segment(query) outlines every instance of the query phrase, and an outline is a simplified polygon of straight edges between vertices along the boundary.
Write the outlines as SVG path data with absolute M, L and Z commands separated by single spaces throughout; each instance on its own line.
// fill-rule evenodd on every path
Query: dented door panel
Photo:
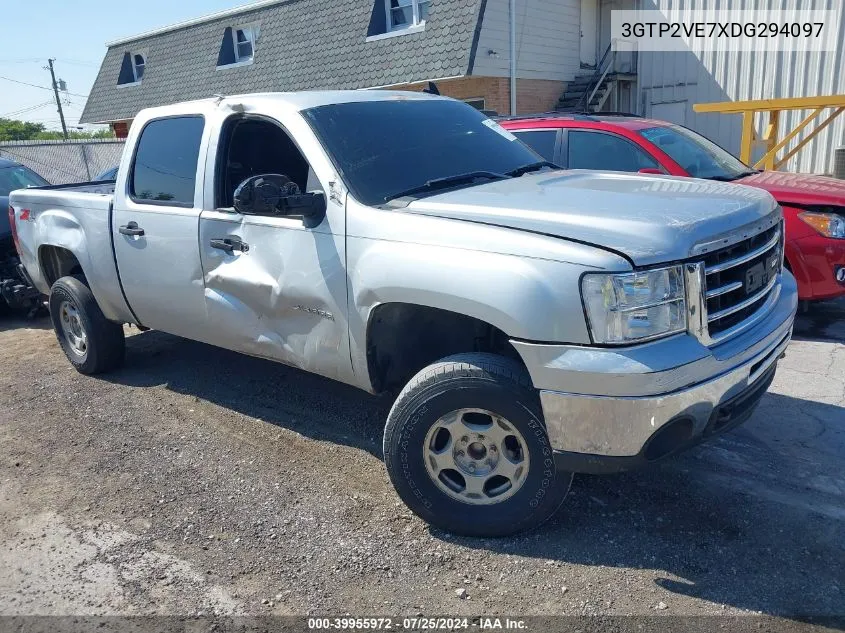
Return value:
M 205 298 L 210 326 L 218 333 L 216 344 L 223 347 L 278 361 L 345 382 L 354 382 L 351 369 L 346 312 L 346 280 L 344 238 L 327 230 L 328 220 L 314 230 L 305 229 L 300 218 L 248 216 L 226 211 L 203 211 L 200 224 L 200 244 L 205 283 Z M 229 251 L 212 247 L 212 240 L 239 240 L 247 248 Z

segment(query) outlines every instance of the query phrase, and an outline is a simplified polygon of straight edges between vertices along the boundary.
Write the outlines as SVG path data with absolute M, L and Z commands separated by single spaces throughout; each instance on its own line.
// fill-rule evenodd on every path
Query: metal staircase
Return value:
M 591 73 L 578 75 L 568 84 L 564 93 L 559 100 L 555 107 L 555 111 L 568 112 L 597 112 L 601 110 L 621 82 L 632 82 L 636 80 L 637 58 L 637 52 L 635 48 L 627 49 L 619 49 L 620 40 L 613 40 L 608 46 L 595 70 Z

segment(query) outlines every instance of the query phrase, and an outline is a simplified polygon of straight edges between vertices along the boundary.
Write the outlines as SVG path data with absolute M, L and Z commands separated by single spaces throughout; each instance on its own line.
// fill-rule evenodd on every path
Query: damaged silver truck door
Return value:
M 333 378 L 348 381 L 351 374 L 346 306 L 347 279 L 345 269 L 345 206 L 327 196 L 328 185 L 317 173 L 287 129 L 269 117 L 234 114 L 220 120 L 216 150 L 209 152 L 207 171 L 215 174 L 212 190 L 206 189 L 206 210 L 201 213 L 199 235 L 208 318 L 217 332 L 217 344 L 249 354 L 273 359 Z M 258 194 L 245 191 L 257 182 L 260 187 L 268 183 L 277 188 L 273 204 L 258 204 Z M 303 203 L 316 200 L 323 204 L 319 218 L 308 217 Z M 324 156 L 315 156 L 314 165 L 331 174 Z M 235 191 L 246 181 L 240 192 L 237 209 Z
M 126 299 L 142 325 L 182 336 L 205 341 L 206 311 L 202 283 L 202 272 L 196 238 L 202 202 L 202 186 L 206 166 L 199 159 L 206 129 L 204 117 L 197 114 L 178 116 L 151 120 L 138 133 L 137 144 L 131 136 L 127 147 L 136 147 L 125 186 L 115 191 L 112 226 L 112 236 L 117 265 Z

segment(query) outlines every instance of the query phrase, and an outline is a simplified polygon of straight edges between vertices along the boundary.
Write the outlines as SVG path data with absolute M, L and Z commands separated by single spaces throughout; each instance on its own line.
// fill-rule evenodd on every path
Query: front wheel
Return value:
M 573 474 L 555 470 L 551 445 L 541 419 L 538 398 L 524 369 L 513 361 L 497 355 L 474 353 L 448 357 L 421 370 L 401 392 L 389 415 L 384 438 L 384 457 L 390 478 L 402 500 L 419 516 L 431 524 L 453 533 L 471 536 L 504 536 L 535 527 L 553 515 L 567 495 Z
M 105 318 L 84 278 L 68 276 L 59 279 L 52 286 L 49 301 L 50 315 L 58 341 L 68 359 L 79 372 L 85 374 L 95 374 L 105 372 L 115 368 L 122 363 L 125 351 L 125 340 L 122 326 Z

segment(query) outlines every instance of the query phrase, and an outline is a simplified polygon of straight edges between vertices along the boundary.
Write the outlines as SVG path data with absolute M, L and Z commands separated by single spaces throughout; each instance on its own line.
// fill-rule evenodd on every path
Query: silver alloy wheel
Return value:
M 84 357 L 88 349 L 88 338 L 77 309 L 70 301 L 65 300 L 60 304 L 59 313 L 62 330 L 65 339 L 75 354 Z
M 519 431 L 503 417 L 484 409 L 460 409 L 445 415 L 436 421 L 427 434 L 423 447 L 423 455 L 427 471 L 438 488 L 450 496 L 468 504 L 485 505 L 502 502 L 517 492 L 525 482 L 529 468 L 529 454 L 525 440 Z

